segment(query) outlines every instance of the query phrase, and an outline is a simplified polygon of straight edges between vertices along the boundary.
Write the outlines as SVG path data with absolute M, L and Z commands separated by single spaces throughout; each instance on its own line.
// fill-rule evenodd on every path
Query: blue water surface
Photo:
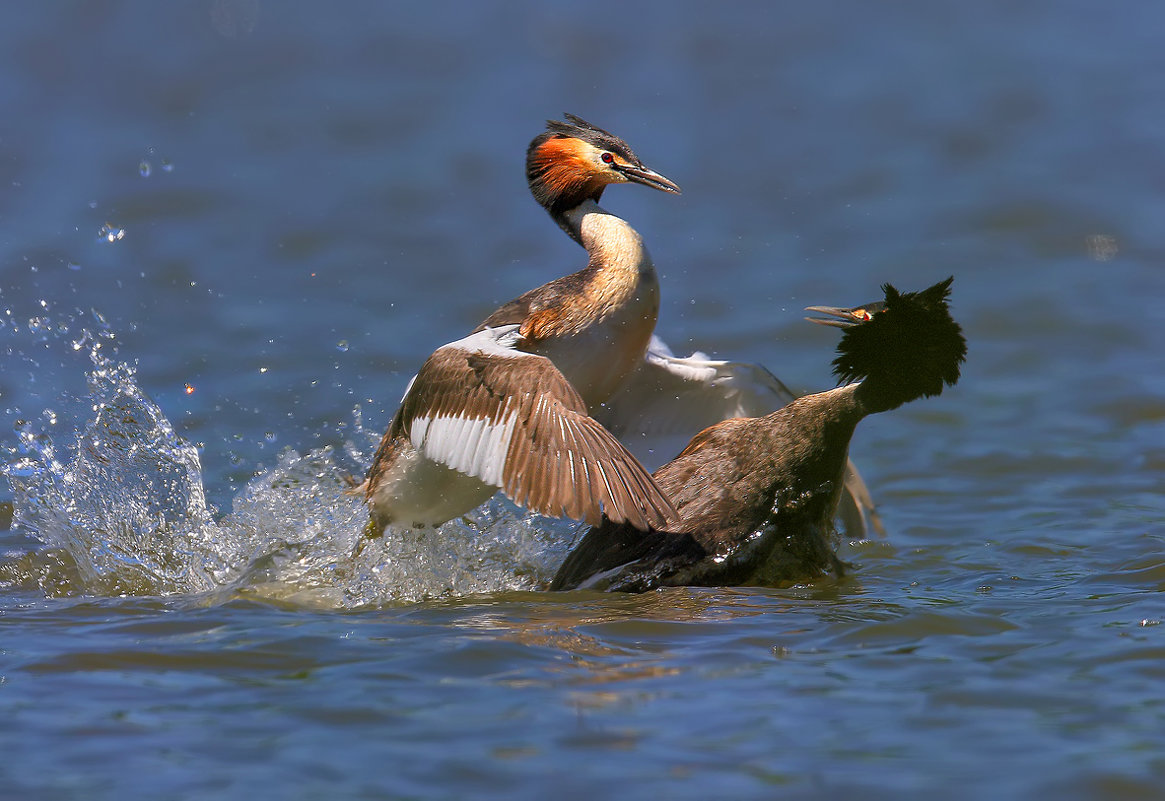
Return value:
M 1072 2 L 733 4 L 509 2 L 432 4 L 113 0 L 11 5 L 0 28 L 0 436 L 9 478 L 0 495 L 18 514 L 0 536 L 0 798 L 765 798 L 1159 798 L 1165 774 L 1165 356 L 1165 54 L 1161 6 Z M 764 363 L 793 387 L 828 388 L 835 332 L 801 322 L 803 306 L 871 301 L 884 281 L 915 290 L 954 274 L 953 309 L 970 342 L 960 386 L 861 425 L 851 450 L 881 507 L 887 538 L 842 544 L 853 575 L 782 589 L 675 589 L 635 596 L 537 591 L 578 532 L 494 504 L 472 520 L 476 543 L 393 541 L 355 566 L 345 561 L 359 504 L 342 496 L 345 473 L 360 474 L 410 375 L 436 346 L 462 336 L 504 300 L 583 265 L 584 256 L 529 198 L 523 174 L 528 140 L 567 111 L 622 135 L 647 163 L 684 187 L 681 197 L 614 186 L 603 203 L 642 232 L 662 277 L 661 335 L 676 349 Z

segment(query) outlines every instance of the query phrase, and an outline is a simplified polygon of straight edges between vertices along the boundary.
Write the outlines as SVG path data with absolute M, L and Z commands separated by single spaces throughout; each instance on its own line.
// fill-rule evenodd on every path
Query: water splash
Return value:
M 247 569 L 232 583 L 236 592 L 245 595 L 335 607 L 378 605 L 517 589 L 533 589 L 548 581 L 573 537 L 573 526 L 546 527 L 543 520 L 524 514 L 503 500 L 495 499 L 465 517 L 425 531 L 388 529 L 376 540 L 363 535 L 369 518 L 361 498 L 345 493 L 344 472 L 336 453 L 327 447 L 302 456 L 286 450 L 277 466 L 253 480 L 234 501 L 232 511 L 220 524 L 236 537 L 263 541 L 247 561 Z
M 578 525 L 535 518 L 498 498 L 464 518 L 424 532 L 387 530 L 380 539 L 366 539 L 367 512 L 360 498 L 347 492 L 351 475 L 362 475 L 377 437 L 364 429 L 358 408 L 343 449 L 322 448 L 303 455 L 285 449 L 274 466 L 259 473 L 233 498 L 231 511 L 221 516 L 207 504 L 198 449 L 177 435 L 167 417 L 137 383 L 134 367 L 107 356 L 112 335 L 101 316 L 95 314 L 96 327 L 85 327 L 67 339 L 69 349 L 86 354 L 91 364 L 83 406 L 92 413 L 66 446 L 58 410 L 23 417 L 14 424 L 16 440 L 3 471 L 14 494 L 14 523 L 47 546 L 15 571 L 51 594 L 134 595 L 200 594 L 212 602 L 241 595 L 331 607 L 351 607 L 537 587 L 548 580 L 576 536 Z M 29 331 L 43 337 L 43 325 Z
M 82 581 L 97 592 L 125 594 L 201 591 L 210 588 L 226 569 L 215 549 L 207 546 L 207 530 L 211 520 L 201 481 L 198 451 L 178 437 L 161 411 L 137 386 L 133 367 L 105 356 L 103 345 L 113 337 L 102 317 L 94 312 L 95 331 L 85 327 L 68 343 L 72 350 L 86 352 L 93 368 L 87 375 L 90 406 L 94 414 L 62 455 L 50 434 L 25 420 L 17 420 L 15 454 L 4 470 L 14 494 L 14 520 L 50 546 L 69 554 Z M 59 416 L 54 412 L 42 416 L 43 423 L 55 427 Z

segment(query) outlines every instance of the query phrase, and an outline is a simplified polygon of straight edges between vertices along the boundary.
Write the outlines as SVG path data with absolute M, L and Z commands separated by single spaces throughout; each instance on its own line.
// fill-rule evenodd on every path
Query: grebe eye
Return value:
M 601 156 L 601 160 L 606 164 L 610 164 L 614 162 L 614 156 L 609 152 L 603 152 Z

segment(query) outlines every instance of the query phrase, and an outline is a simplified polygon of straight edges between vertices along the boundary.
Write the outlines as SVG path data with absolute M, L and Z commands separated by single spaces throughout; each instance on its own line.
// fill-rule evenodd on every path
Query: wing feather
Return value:
M 426 457 L 501 488 L 515 502 L 541 514 L 572 517 L 598 525 L 604 513 L 616 522 L 627 521 L 639 528 L 664 527 L 677 517 L 675 509 L 641 464 L 615 437 L 587 414 L 585 404 L 567 380 L 547 358 L 513 349 L 512 325 L 499 329 L 486 329 L 437 350 L 423 366 L 411 386 L 394 421 L 394 429 L 407 433 L 414 447 Z
M 654 470 L 677 455 L 700 432 L 724 420 L 736 417 L 760 417 L 786 405 L 798 396 L 762 365 L 711 359 L 699 351 L 686 358 L 677 358 L 663 341 L 653 336 L 645 359 L 595 417 L 624 443 L 649 470 Z M 845 488 L 837 512 L 851 538 L 864 538 L 871 527 L 881 535 L 884 530 L 869 492 L 851 460 L 847 465 Z
M 724 419 L 762 416 L 791 402 L 797 396 L 761 365 L 710 359 L 700 352 L 685 358 L 675 357 L 665 343 L 653 336 L 645 359 L 618 391 L 594 416 L 613 433 L 651 470 L 675 456 L 696 433 Z

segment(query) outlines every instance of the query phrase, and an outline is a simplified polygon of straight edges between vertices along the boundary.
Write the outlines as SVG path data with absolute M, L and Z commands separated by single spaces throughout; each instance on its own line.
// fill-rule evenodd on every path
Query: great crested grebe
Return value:
M 564 121 L 550 121 L 527 149 L 526 172 L 531 193 L 562 229 L 589 252 L 588 264 L 581 270 L 548 283 L 500 307 L 468 337 L 439 348 L 411 384 L 381 443 L 363 487 L 376 531 L 391 523 L 407 526 L 437 525 L 472 509 L 500 488 L 516 502 L 541 513 L 598 521 L 602 512 L 643 527 L 660 523 L 670 508 L 637 463 L 656 465 L 677 452 L 693 433 L 724 418 L 764 414 L 789 402 L 796 396 L 762 366 L 708 359 L 701 354 L 677 359 L 653 334 L 659 308 L 659 288 L 654 266 L 641 237 L 628 223 L 597 205 L 606 186 L 634 182 L 672 194 L 681 191 L 674 182 L 646 167 L 623 140 L 569 113 Z M 865 536 L 867 513 L 879 528 L 871 498 L 851 464 L 838 511 L 852 536 Z M 568 411 L 589 433 L 575 445 L 550 440 L 516 409 L 544 402 L 557 420 Z M 535 355 L 547 358 L 581 399 L 581 406 L 562 396 L 530 397 L 527 381 L 549 369 L 529 359 Z M 626 447 L 611 444 L 608 430 Z M 546 379 L 546 386 L 561 387 L 561 381 Z M 556 399 L 565 404 L 560 412 L 550 402 Z
M 624 382 L 645 356 L 659 312 L 659 284 L 653 263 L 640 235 L 625 221 L 597 205 L 606 186 L 615 183 L 637 183 L 677 195 L 681 189 L 670 180 L 643 165 L 623 140 L 573 115 L 566 114 L 568 122 L 548 121 L 548 130 L 534 139 L 527 150 L 527 178 L 532 195 L 568 235 L 586 249 L 589 259 L 585 268 L 529 291 L 493 312 L 478 328 L 519 325 L 519 349 L 548 357 L 560 369 L 594 413 Z
M 597 205 L 606 185 L 632 182 L 675 194 L 680 187 L 644 165 L 624 141 L 570 114 L 565 122 L 549 121 L 547 131 L 533 139 L 527 153 L 527 177 L 532 194 L 551 216 L 591 256 L 585 268 L 525 294 L 494 312 L 470 336 L 437 349 L 408 387 L 400 407 L 381 442 L 363 487 L 375 530 L 391 524 L 416 527 L 439 524 L 475 508 L 499 489 L 517 503 L 542 514 L 600 522 L 603 514 L 643 529 L 662 525 L 675 511 L 634 457 L 588 413 L 606 400 L 644 358 L 659 311 L 658 281 L 650 257 L 637 231 Z
M 810 307 L 835 319 L 820 321 L 845 328 L 833 370 L 845 386 L 802 397 L 765 417 L 729 419 L 705 429 L 673 460 L 654 473 L 655 481 L 677 508 L 680 523 L 645 533 L 609 520 L 591 529 L 567 558 L 551 584 L 551 589 L 595 588 L 616 591 L 640 591 L 666 585 L 766 585 L 812 577 L 830 570 L 840 574 L 843 568 L 830 543 L 832 511 L 841 490 L 849 444 L 857 424 L 867 415 L 892 409 L 923 396 L 933 396 L 957 382 L 967 347 L 959 325 L 951 318 L 947 302 L 952 278 L 917 293 L 900 293 L 886 283 L 884 301 L 855 308 Z

